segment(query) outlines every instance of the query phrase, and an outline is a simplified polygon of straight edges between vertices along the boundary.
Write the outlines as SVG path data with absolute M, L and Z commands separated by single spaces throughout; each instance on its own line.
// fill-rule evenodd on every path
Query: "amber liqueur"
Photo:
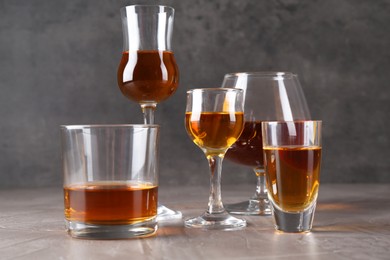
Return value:
M 132 224 L 153 218 L 157 213 L 157 207 L 158 187 L 143 183 L 111 182 L 97 182 L 88 184 L 68 186 L 64 188 L 65 207 L 65 218 L 70 221 L 94 224 L 104 224 L 115 225 Z
M 246 121 L 244 125 L 244 129 L 242 133 L 238 139 L 227 151 L 225 157 L 227 159 L 238 164 L 249 166 L 254 168 L 263 166 L 263 159 L 262 138 L 262 134 L 261 121 Z
M 179 71 L 172 51 L 145 50 L 141 51 L 127 51 L 122 53 L 121 61 L 119 65 L 117 77 L 119 87 L 122 93 L 128 98 L 139 103 L 158 103 L 170 97 L 177 90 L 179 79 Z
M 236 112 L 232 113 L 224 112 L 203 112 L 198 114 L 196 113 L 187 112 L 185 116 L 185 123 L 187 131 L 194 142 L 196 144 L 210 153 L 219 153 L 223 152 L 235 142 L 241 133 L 243 128 L 243 112 Z
M 273 201 L 281 210 L 291 212 L 297 212 L 302 211 L 311 205 L 316 198 L 318 193 L 321 155 L 321 147 L 316 146 L 306 147 L 300 147 L 289 146 L 285 147 L 264 147 L 265 163 L 268 193 L 270 197 Z

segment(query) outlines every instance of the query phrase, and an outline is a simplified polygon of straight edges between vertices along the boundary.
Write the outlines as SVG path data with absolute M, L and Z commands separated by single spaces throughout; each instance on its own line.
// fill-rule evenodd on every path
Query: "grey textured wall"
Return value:
M 162 124 L 161 165 L 161 184 L 166 185 L 208 183 L 207 164 L 203 154 L 188 138 L 183 127 L 185 92 L 190 88 L 220 86 L 224 73 L 239 71 L 283 70 L 298 73 L 313 116 L 324 121 L 322 182 L 390 182 L 389 120 L 390 106 L 389 72 L 390 68 L 390 1 L 336 0 L 319 1 L 285 0 L 200 0 L 186 1 L 167 1 L 141 1 L 137 2 L 168 4 L 176 9 L 173 46 L 181 74 L 180 86 L 175 95 L 157 108 L 157 123 Z M 136 1 L 108 0 L 0 0 L 0 187 L 15 187 L 61 185 L 59 124 L 117 123 L 141 123 L 140 109 L 121 95 L 116 82 L 116 72 L 122 49 L 122 37 L 119 8 Z M 226 162 L 222 182 L 254 182 L 255 178 L 250 169 L 242 168 Z

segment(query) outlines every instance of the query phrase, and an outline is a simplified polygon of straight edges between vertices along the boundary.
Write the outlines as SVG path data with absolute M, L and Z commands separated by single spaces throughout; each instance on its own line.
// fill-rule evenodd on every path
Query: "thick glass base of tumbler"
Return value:
M 224 212 L 215 214 L 211 214 L 207 212 L 202 215 L 198 217 L 187 219 L 184 223 L 186 227 L 195 228 L 209 229 L 218 230 L 237 230 L 242 228 L 246 226 L 246 221 L 242 219 L 236 218 L 232 216 L 225 211 Z
M 275 229 L 279 231 L 292 233 L 311 232 L 314 215 L 316 204 L 314 203 L 311 207 L 306 210 L 302 212 L 296 213 L 283 211 L 272 205 L 275 224 Z
M 270 216 L 272 213 L 271 206 L 268 199 L 250 199 L 247 201 L 225 205 L 225 209 L 231 214 L 240 215 L 251 215 Z
M 151 220 L 140 223 L 125 225 L 101 225 L 91 224 L 76 222 L 65 220 L 66 227 L 69 235 L 75 238 L 88 239 L 105 239 L 109 240 L 116 239 L 122 239 L 139 238 L 148 237 L 153 235 L 157 232 L 158 226 L 155 218 L 151 219 Z
M 158 203 L 158 207 L 157 220 L 158 222 L 163 221 L 175 220 L 183 218 L 182 217 L 182 213 L 179 211 L 177 211 L 170 209 L 163 205 L 159 204 Z

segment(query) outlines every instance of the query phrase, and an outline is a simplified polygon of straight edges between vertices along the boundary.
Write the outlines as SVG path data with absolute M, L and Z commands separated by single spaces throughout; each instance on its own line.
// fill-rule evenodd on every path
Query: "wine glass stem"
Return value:
M 263 168 L 255 168 L 254 170 L 256 174 L 257 178 L 257 183 L 255 195 L 254 194 L 253 199 L 261 200 L 262 199 L 267 199 L 267 192 L 266 181 L 265 172 Z
M 221 176 L 223 156 L 213 155 L 215 156 L 208 155 L 207 158 L 209 163 L 210 171 L 210 193 L 208 207 L 208 213 L 212 214 L 217 213 L 221 213 L 225 211 L 222 201 L 221 196 Z
M 156 108 L 156 104 L 152 103 L 153 104 L 141 104 L 141 106 L 144 118 L 144 124 L 154 124 L 154 113 Z

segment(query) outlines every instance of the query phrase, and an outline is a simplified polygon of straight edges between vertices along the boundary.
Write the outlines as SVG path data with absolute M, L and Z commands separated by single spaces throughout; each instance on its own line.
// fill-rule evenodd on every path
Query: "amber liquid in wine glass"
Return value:
M 152 103 L 156 104 L 170 97 L 177 90 L 179 79 L 179 71 L 172 51 L 140 50 L 138 51 L 130 51 L 123 52 L 121 61 L 118 70 L 118 84 L 121 91 L 126 97 L 141 104 Z
M 192 117 L 192 112 L 186 112 L 185 119 L 185 123 L 187 131 L 195 144 L 205 151 L 206 155 L 211 155 L 224 153 L 237 139 L 242 130 L 243 120 L 243 112 L 228 113 L 222 112 L 202 112 L 199 117 Z
M 264 163 L 263 162 L 262 134 L 261 131 L 261 121 L 246 121 L 244 125 L 244 129 L 241 135 L 237 141 L 230 147 L 226 153 L 225 158 L 233 162 L 244 165 L 249 166 L 253 168 L 258 167 L 262 167 Z

